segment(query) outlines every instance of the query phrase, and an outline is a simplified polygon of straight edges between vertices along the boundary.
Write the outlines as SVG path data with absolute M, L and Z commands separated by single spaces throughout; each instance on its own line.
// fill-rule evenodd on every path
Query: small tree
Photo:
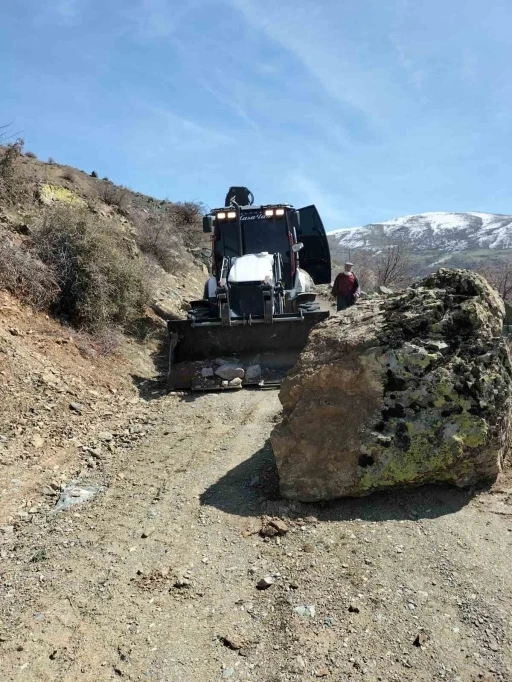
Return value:
M 508 258 L 494 263 L 477 268 L 477 272 L 486 278 L 489 283 L 494 287 L 505 301 L 512 303 L 512 258 Z
M 397 287 L 402 287 L 408 284 L 411 279 L 410 271 L 411 265 L 411 260 L 410 247 L 406 242 L 398 241 L 397 243 L 385 245 L 381 252 L 376 255 L 375 262 L 376 286 Z
M 26 182 L 22 181 L 20 170 L 20 158 L 23 152 L 23 145 L 24 143 L 22 139 L 17 139 L 16 141 L 7 145 L 0 160 L 0 198 L 7 203 L 13 203 L 21 197 L 26 189 Z
M 410 248 L 407 242 L 399 240 L 392 244 L 386 237 L 378 250 L 362 249 L 356 251 L 354 255 L 354 269 L 358 277 L 362 290 L 372 291 L 381 286 L 393 288 L 402 288 L 411 282 L 411 257 Z

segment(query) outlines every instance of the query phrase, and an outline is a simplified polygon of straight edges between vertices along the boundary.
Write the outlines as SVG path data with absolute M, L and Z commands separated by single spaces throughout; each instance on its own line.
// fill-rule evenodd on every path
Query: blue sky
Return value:
M 143 192 L 172 200 L 201 200 L 211 207 L 220 205 L 230 184 L 244 184 L 254 192 L 258 203 L 281 201 L 300 206 L 316 202 L 328 229 L 353 226 L 426 211 L 483 211 L 512 214 L 510 195 L 511 178 L 512 44 L 512 3 L 508 0 L 279 0 L 108 0 L 18 0 L 2 3 L 0 29 L 0 62 L 2 66 L 2 96 L 0 122 L 12 122 L 22 132 L 28 148 L 43 159 L 51 157 Z

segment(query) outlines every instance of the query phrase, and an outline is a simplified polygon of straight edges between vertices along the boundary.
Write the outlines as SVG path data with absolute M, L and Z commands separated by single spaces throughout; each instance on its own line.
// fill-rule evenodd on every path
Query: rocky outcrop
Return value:
M 274 430 L 271 438 L 279 472 L 281 492 L 287 498 L 304 501 L 326 500 L 344 496 L 358 496 L 395 486 L 414 486 L 432 481 L 465 486 L 497 477 L 509 447 L 512 376 L 510 357 L 502 333 L 504 309 L 501 299 L 482 277 L 464 270 L 440 270 L 402 293 L 365 300 L 314 328 L 297 364 L 282 384 L 280 397 L 283 407 L 283 420 Z

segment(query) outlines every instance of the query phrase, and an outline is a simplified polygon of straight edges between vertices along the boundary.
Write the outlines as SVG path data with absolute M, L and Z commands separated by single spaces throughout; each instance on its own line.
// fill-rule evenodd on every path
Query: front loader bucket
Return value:
M 215 373 L 222 359 L 234 361 L 229 363 L 245 369 L 251 368 L 242 379 L 243 385 L 254 385 L 267 386 L 280 384 L 285 375 L 294 365 L 298 356 L 306 344 L 311 328 L 329 316 L 329 312 L 317 312 L 302 315 L 284 314 L 275 316 L 272 324 L 266 324 L 259 320 L 244 324 L 236 322 L 230 326 L 223 326 L 216 320 L 201 322 L 193 326 L 190 320 L 168 320 L 168 328 L 170 343 L 168 385 L 173 389 L 215 390 L 234 387 Z

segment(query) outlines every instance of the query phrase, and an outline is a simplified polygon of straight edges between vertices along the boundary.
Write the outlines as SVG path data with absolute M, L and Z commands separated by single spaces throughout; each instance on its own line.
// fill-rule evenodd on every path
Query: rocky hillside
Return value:
M 330 233 L 329 238 L 334 260 L 339 263 L 352 256 L 355 250 L 368 250 L 377 251 L 389 244 L 399 241 L 406 242 L 414 253 L 418 274 L 441 263 L 448 266 L 476 266 L 484 260 L 493 260 L 509 256 L 512 248 L 512 216 L 474 212 L 462 213 L 434 212 L 407 216 L 380 223 L 373 223 L 365 226 L 338 230 Z
M 102 237 L 110 237 L 127 258 L 140 259 L 149 285 L 148 304 L 156 310 L 171 315 L 182 315 L 188 299 L 197 297 L 201 293 L 207 271 L 204 262 L 204 249 L 209 245 L 202 232 L 200 221 L 202 207 L 191 202 L 177 202 L 156 199 L 115 184 L 107 178 L 100 179 L 95 171 L 89 173 L 57 163 L 52 158 L 47 162 L 40 161 L 29 152 L 25 155 L 21 145 L 0 148 L 0 289 L 9 290 L 16 295 L 25 293 L 14 289 L 19 288 L 20 274 L 27 259 L 34 258 L 28 265 L 28 270 L 40 270 L 37 260 L 41 253 L 40 244 L 36 253 L 32 248 L 36 237 L 45 223 L 52 222 L 54 214 L 62 208 L 65 212 L 64 223 L 77 215 L 76 220 L 98 229 Z

